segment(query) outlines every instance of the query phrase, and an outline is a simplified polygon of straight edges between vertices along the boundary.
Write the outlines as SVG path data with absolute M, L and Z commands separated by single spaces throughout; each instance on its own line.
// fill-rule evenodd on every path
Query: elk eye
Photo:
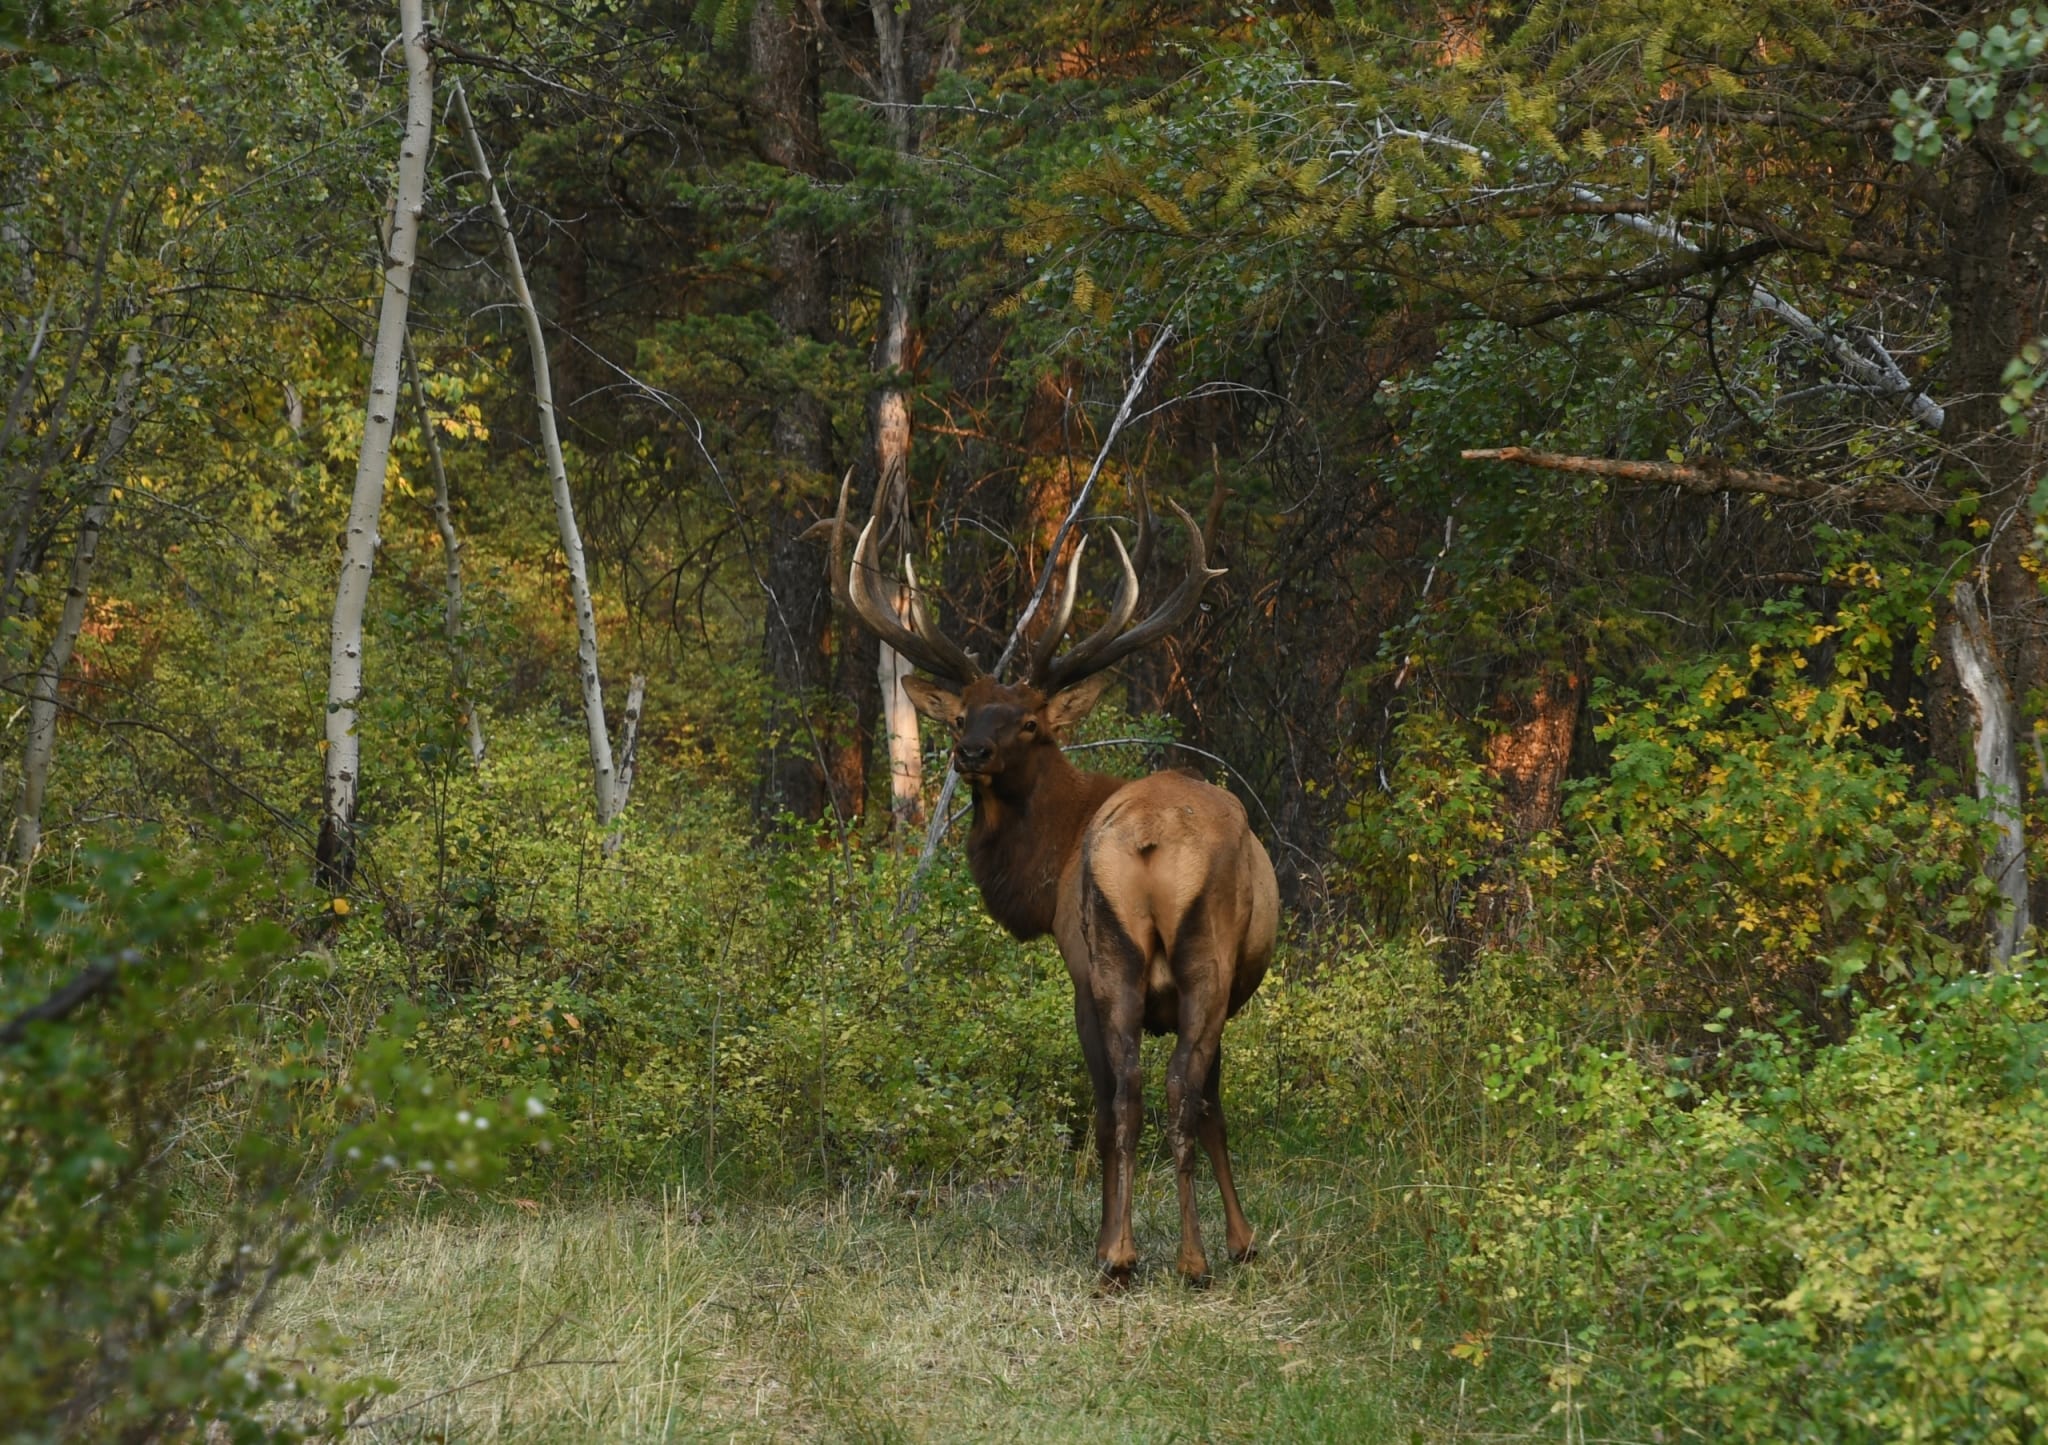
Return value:
M 949 725 L 952 731 L 956 733 L 960 732 L 964 724 L 964 713 L 951 718 Z
M 1021 730 L 1026 736 L 1035 735 L 1038 731 L 1038 724 L 1035 718 L 1027 718 L 1022 722 Z

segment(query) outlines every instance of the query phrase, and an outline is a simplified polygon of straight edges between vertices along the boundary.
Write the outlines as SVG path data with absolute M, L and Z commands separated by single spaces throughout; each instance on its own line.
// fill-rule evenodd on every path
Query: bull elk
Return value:
M 931 623 L 907 555 L 901 617 L 877 565 L 874 520 L 860 533 L 850 568 L 843 568 L 846 502 L 843 489 L 829 548 L 833 595 L 863 626 L 925 673 L 903 682 L 919 712 L 951 731 L 954 767 L 972 788 L 969 866 L 990 917 L 1021 941 L 1052 934 L 1073 979 L 1075 1023 L 1093 1090 L 1103 1189 L 1096 1266 L 1114 1287 L 1126 1285 L 1137 1258 L 1131 1222 L 1136 1147 L 1142 1119 L 1140 1031 L 1178 1035 L 1167 1076 L 1167 1116 L 1177 1175 L 1182 1234 L 1176 1268 L 1193 1284 L 1208 1280 L 1191 1175 L 1197 1140 L 1208 1155 L 1222 1196 L 1230 1254 L 1240 1262 L 1253 1256 L 1253 1235 L 1234 1190 L 1221 1100 L 1222 1028 L 1253 994 L 1267 970 L 1277 928 L 1278 894 L 1272 865 L 1235 796 L 1187 774 L 1166 771 L 1132 781 L 1075 768 L 1058 741 L 1090 712 L 1108 685 L 1107 668 L 1172 631 L 1194 612 L 1210 579 L 1201 532 L 1176 503 L 1188 535 L 1186 574 L 1165 602 L 1136 626 L 1140 574 L 1154 531 L 1140 491 L 1138 563 L 1112 532 L 1123 576 L 1119 595 L 1101 628 L 1056 656 L 1074 609 L 1082 548 L 1075 549 L 1050 623 L 1031 650 L 1028 680 L 1006 686 Z

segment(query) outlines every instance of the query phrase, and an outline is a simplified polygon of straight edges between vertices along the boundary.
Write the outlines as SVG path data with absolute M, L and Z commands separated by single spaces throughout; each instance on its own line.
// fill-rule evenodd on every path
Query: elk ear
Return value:
M 962 715 L 962 694 L 913 673 L 903 677 L 901 683 L 916 710 L 927 718 L 949 727 L 956 726 Z
M 1068 730 L 1077 725 L 1093 710 L 1112 681 L 1111 674 L 1103 673 L 1085 679 L 1058 693 L 1044 705 L 1044 713 L 1047 723 L 1056 736 L 1064 736 Z

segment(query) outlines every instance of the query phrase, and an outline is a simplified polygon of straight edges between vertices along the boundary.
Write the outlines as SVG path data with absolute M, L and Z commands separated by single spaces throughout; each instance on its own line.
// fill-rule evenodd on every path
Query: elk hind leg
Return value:
M 1226 1127 L 1221 1098 L 1222 1053 L 1220 1041 L 1203 1089 L 1204 1108 L 1200 1123 L 1201 1142 L 1210 1160 L 1225 1209 L 1227 1242 L 1232 1259 L 1240 1264 L 1254 1258 L 1257 1253 L 1252 1230 L 1240 1206 L 1228 1151 Z
M 1143 1019 L 1146 949 L 1127 931 L 1106 898 L 1091 883 L 1083 900 L 1091 1000 L 1108 1078 L 1107 1111 L 1098 1106 L 1098 1145 L 1103 1161 L 1103 1217 L 1096 1250 L 1097 1267 L 1111 1287 L 1120 1288 L 1129 1282 L 1137 1258 L 1132 1222 L 1137 1143 L 1142 1125 L 1142 1076 L 1140 1044 Z
M 1198 1141 L 1206 1143 L 1208 1104 L 1206 1083 L 1216 1066 L 1227 1002 L 1219 985 L 1215 953 L 1198 918 L 1189 918 L 1176 951 L 1175 974 L 1180 991 L 1179 1039 L 1169 1067 L 1167 1117 L 1171 1132 L 1181 1217 L 1181 1239 L 1177 1269 L 1191 1283 L 1206 1283 L 1210 1274 L 1201 1241 L 1193 1175 Z

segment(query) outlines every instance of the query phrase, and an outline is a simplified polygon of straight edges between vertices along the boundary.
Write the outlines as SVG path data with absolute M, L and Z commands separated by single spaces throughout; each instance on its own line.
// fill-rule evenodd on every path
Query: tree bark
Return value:
M 918 270 L 914 209 L 901 189 L 888 203 L 881 283 L 881 305 L 873 368 L 882 380 L 874 405 L 874 440 L 878 491 L 875 513 L 885 549 L 891 530 L 908 541 L 908 486 L 912 428 L 908 393 L 900 381 L 909 361 Z M 922 820 L 921 754 L 917 715 L 901 683 L 911 666 L 884 643 L 878 648 L 877 676 L 889 762 L 892 823 L 912 827 Z M 917 143 L 914 108 L 918 96 L 912 80 L 910 42 L 915 8 L 894 0 L 871 0 L 884 118 L 900 167 L 912 165 Z M 898 615 L 907 615 L 909 599 L 901 584 L 894 586 Z
M 2015 702 L 2048 685 L 2048 611 L 2031 559 L 2025 506 L 2032 487 L 2028 447 L 2011 433 L 1999 404 L 2005 368 L 2017 354 L 2039 305 L 2040 261 L 2034 247 L 2047 183 L 1982 135 L 1962 144 L 1940 198 L 1945 268 L 1942 291 L 1949 313 L 1949 343 L 1943 376 L 1949 395 L 1941 436 L 1963 490 L 1981 493 L 1978 515 L 1994 524 L 1981 564 L 1984 612 L 1978 616 L 1976 596 L 1955 593 L 1955 618 L 1943 634 L 1967 706 L 1960 711 L 1973 721 L 1971 754 L 1978 797 L 1991 799 L 2001 842 L 1985 862 L 1985 871 L 2014 910 L 1994 936 L 1994 954 L 2004 963 L 2029 922 L 2029 878 L 2021 827 L 2023 781 L 2017 762 Z
M 2017 713 L 1990 630 L 1978 605 L 1972 582 L 1958 583 L 1952 594 L 1953 614 L 1945 631 L 1945 642 L 1973 716 L 1973 748 L 1977 796 L 1988 804 L 1995 835 L 1983 869 L 2007 903 L 1992 929 L 1991 946 L 1994 964 L 2001 969 L 2009 965 L 2030 927 L 2028 876 L 2022 809 L 2022 788 Z
M 97 477 L 93 493 L 81 520 L 74 551 L 69 585 L 57 626 L 39 669 L 31 678 L 22 790 L 15 826 L 15 860 L 24 873 L 32 865 L 40 844 L 42 811 L 54 750 L 60 685 L 84 621 L 99 542 L 110 514 L 116 478 L 114 466 L 135 430 L 142 361 L 141 345 L 130 343 L 126 353 L 106 442 L 95 462 Z
M 480 133 L 472 118 L 460 81 L 451 90 L 457 124 L 465 135 L 499 237 L 514 298 L 524 320 L 533 372 L 534 398 L 578 627 L 579 678 L 592 768 L 596 816 L 599 827 L 609 826 L 623 805 L 605 714 L 599 665 L 597 629 L 584 552 L 560 441 L 546 339 L 541 318 L 529 287 L 513 229 L 503 205 Z
M 347 890 L 355 867 L 357 810 L 360 784 L 360 742 L 357 727 L 363 675 L 363 616 L 379 541 L 378 528 L 395 420 L 433 121 L 433 72 L 421 0 L 398 0 L 407 77 L 406 119 L 363 434 L 331 624 L 329 678 L 325 724 L 325 787 L 323 816 L 316 856 L 320 879 L 337 896 Z
M 449 485 L 439 439 L 409 337 L 406 346 L 406 362 L 419 420 L 434 479 L 433 515 L 443 544 L 446 581 L 444 626 L 453 682 L 454 701 L 465 729 L 473 767 L 481 767 L 487 750 L 479 709 L 471 692 L 467 654 L 463 642 L 462 552 L 466 549 L 453 524 Z
M 842 822 L 857 812 L 864 780 L 865 746 L 854 755 L 860 780 L 843 800 L 827 792 L 834 739 L 815 725 L 830 677 L 825 647 L 830 609 L 823 548 L 802 536 L 811 521 L 802 501 L 829 473 L 825 413 L 817 398 L 798 390 L 776 402 L 770 445 L 776 464 L 762 641 L 762 664 L 769 686 L 769 706 L 752 804 L 756 827 L 765 836 L 785 813 L 810 822 L 825 815 L 829 801 Z M 816 176 L 822 162 L 816 50 L 801 6 L 760 3 L 752 9 L 748 33 L 755 142 L 764 159 L 794 175 Z M 811 226 L 772 216 L 767 241 L 772 274 L 768 310 L 787 345 L 828 341 L 831 335 L 830 288 L 819 239 Z

